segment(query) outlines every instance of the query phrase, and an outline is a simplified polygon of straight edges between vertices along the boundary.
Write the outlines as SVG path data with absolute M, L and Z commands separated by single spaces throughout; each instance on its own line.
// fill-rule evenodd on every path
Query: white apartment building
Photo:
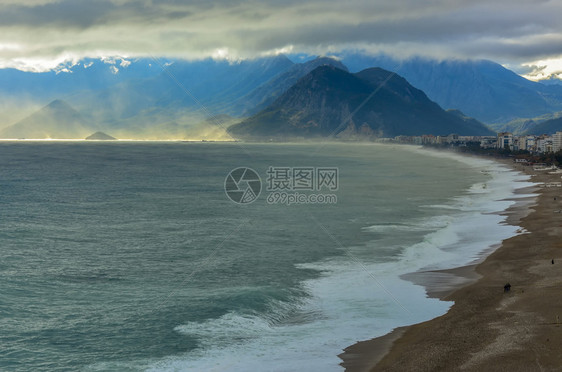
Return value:
M 508 147 L 509 149 L 513 149 L 513 137 L 512 133 L 508 132 L 502 132 L 497 134 L 497 147 L 498 149 L 502 149 Z
M 556 132 L 552 137 L 552 151 L 555 152 L 562 150 L 562 132 Z
M 526 136 L 525 141 L 525 150 L 530 151 L 536 151 L 536 140 L 535 136 Z
M 536 141 L 536 145 L 537 151 L 543 153 L 552 152 L 553 150 L 553 144 L 552 137 L 546 136 L 539 136 Z

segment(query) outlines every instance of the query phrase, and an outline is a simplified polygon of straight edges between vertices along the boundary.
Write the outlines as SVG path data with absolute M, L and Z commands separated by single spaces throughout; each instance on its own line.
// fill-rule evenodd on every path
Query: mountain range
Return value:
M 507 123 L 501 123 L 489 124 L 490 128 L 498 132 L 510 132 L 517 135 L 521 135 L 530 132 L 540 132 L 541 128 L 541 124 L 548 121 L 562 117 L 562 111 L 557 111 L 530 118 L 521 118 L 515 119 Z M 547 134 L 551 134 L 558 130 L 562 130 L 562 125 L 561 127 L 555 128 L 554 132 Z M 546 132 L 540 134 L 546 134 Z
M 117 84 L 127 81 L 146 78 L 159 75 L 163 70 L 151 59 L 139 59 L 132 61 L 122 60 L 108 60 L 84 59 L 78 63 L 54 71 L 40 72 L 27 72 L 9 68 L 0 70 L 0 97 L 13 97 L 47 103 L 56 99 L 66 99 L 76 93 L 87 91 L 97 91 L 109 88 Z
M 370 56 L 354 54 L 343 54 L 338 57 L 353 73 L 369 67 L 377 66 L 397 73 L 405 78 L 414 86 L 424 91 L 428 97 L 446 109 L 458 109 L 468 115 L 486 123 L 505 123 L 518 118 L 530 118 L 556 111 L 562 111 L 562 84 L 545 84 L 528 80 L 498 64 L 487 60 L 435 60 L 418 57 L 402 60 L 393 59 L 387 56 Z
M 419 58 L 397 61 L 389 57 L 346 54 L 336 58 L 320 57 L 297 63 L 282 55 L 239 61 L 214 60 L 188 61 L 161 61 L 148 59 L 103 61 L 86 60 L 57 72 L 33 73 L 11 70 L 0 70 L 0 99 L 7 97 L 42 106 L 37 112 L 14 122 L 0 123 L 0 137 L 30 138 L 40 135 L 44 138 L 59 136 L 61 128 L 69 129 L 65 136 L 82 134 L 86 128 L 91 133 L 101 130 L 119 138 L 163 139 L 168 138 L 229 138 L 225 131 L 230 124 L 241 122 L 242 128 L 277 111 L 279 120 L 290 118 L 294 124 L 296 118 L 329 112 L 313 109 L 318 102 L 303 102 L 300 106 L 294 101 L 297 97 L 315 100 L 322 94 L 333 103 L 331 123 L 325 122 L 325 118 L 309 118 L 322 128 L 318 134 L 327 128 L 334 129 L 335 116 L 342 122 L 346 112 L 354 112 L 356 100 L 364 97 L 365 84 L 372 91 L 377 83 L 369 82 L 369 74 L 384 76 L 381 71 L 367 73 L 373 67 L 379 67 L 397 74 L 367 104 L 355 113 L 339 136 L 368 130 L 364 123 L 372 130 L 369 135 L 389 135 L 415 133 L 440 134 L 454 121 L 457 134 L 478 127 L 478 120 L 493 124 L 494 129 L 515 118 L 540 116 L 562 110 L 562 85 L 531 82 L 491 61 L 436 61 Z M 333 91 L 338 97 L 319 92 L 305 96 L 300 91 L 305 83 L 318 78 L 316 70 L 324 66 L 330 66 L 363 82 L 347 90 L 334 81 Z M 391 98 L 411 99 L 421 105 L 415 111 L 413 105 L 407 109 L 392 101 L 394 112 L 380 103 Z M 411 96 L 404 90 L 395 91 L 392 96 L 388 88 L 399 81 L 408 82 L 399 89 L 409 89 Z M 463 115 L 443 115 L 440 108 L 461 110 Z M 428 119 L 432 114 L 444 121 L 442 127 Z M 317 129 L 302 127 L 303 135 Z M 291 132 L 284 123 L 279 132 Z M 298 116 L 291 110 L 302 109 Z M 327 85 L 316 85 L 327 90 Z M 293 98 L 286 94 L 292 90 Z M 465 115 L 477 119 L 470 121 Z M 418 92 L 425 93 L 423 100 Z
M 249 138 L 258 137 L 279 137 L 283 138 L 306 137 L 337 137 L 346 139 L 360 137 L 393 137 L 399 135 L 417 135 L 428 134 L 447 135 L 453 133 L 464 135 L 494 135 L 492 131 L 479 122 L 470 122 L 444 110 L 431 100 L 420 90 L 413 87 L 403 78 L 391 72 L 378 68 L 370 68 L 354 74 L 330 65 L 318 67 L 301 79 L 264 110 L 229 128 L 229 132 L 237 137 Z

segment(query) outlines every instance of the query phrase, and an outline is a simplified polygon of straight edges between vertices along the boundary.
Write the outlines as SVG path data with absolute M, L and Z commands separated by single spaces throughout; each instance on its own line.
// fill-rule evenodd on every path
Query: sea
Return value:
M 525 231 L 507 224 L 501 212 L 526 195 L 514 191 L 531 185 L 527 177 L 493 161 L 412 146 L 339 143 L 298 143 L 294 144 L 214 142 L 76 141 L 0 141 L 0 371 L 343 371 L 338 354 L 355 342 L 386 334 L 397 327 L 421 322 L 444 314 L 453 303 L 428 297 L 424 287 L 404 279 L 403 274 L 463 266 L 478 260 L 503 240 Z

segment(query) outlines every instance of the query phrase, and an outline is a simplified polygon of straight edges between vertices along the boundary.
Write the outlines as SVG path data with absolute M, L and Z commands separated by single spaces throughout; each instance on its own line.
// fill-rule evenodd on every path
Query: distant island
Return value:
M 117 139 L 103 132 L 99 131 L 98 131 L 85 138 L 87 140 L 117 140 Z

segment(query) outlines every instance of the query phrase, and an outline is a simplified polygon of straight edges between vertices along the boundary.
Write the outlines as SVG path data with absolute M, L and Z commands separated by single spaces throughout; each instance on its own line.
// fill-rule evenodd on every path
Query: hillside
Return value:
M 286 57 L 281 55 L 237 62 L 219 61 L 209 59 L 198 61 L 178 61 L 168 66 L 159 66 L 165 68 L 158 75 L 143 79 L 133 79 L 114 86 L 107 90 L 86 92 L 71 98 L 71 103 L 86 116 L 100 123 L 105 128 L 120 128 L 134 126 L 138 123 L 142 126 L 152 123 L 159 124 L 174 121 L 184 123 L 188 120 L 196 123 L 210 116 L 222 114 L 230 114 L 235 101 L 289 68 L 294 64 Z
M 412 58 L 401 61 L 383 55 L 371 56 L 352 54 L 344 54 L 339 56 L 352 72 L 375 66 L 396 72 L 408 80 L 413 86 L 424 91 L 430 99 L 436 102 L 445 109 L 458 109 L 470 116 L 487 123 L 505 123 L 514 119 L 535 117 L 555 111 L 562 111 L 562 85 L 548 85 L 530 81 L 494 62 L 485 60 L 445 60 L 441 61 L 422 58 Z
M 275 101 L 275 100 L 284 93 L 300 79 L 315 69 L 320 66 L 329 65 L 336 67 L 343 70 L 347 71 L 347 67 L 339 61 L 333 58 L 323 57 L 319 57 L 307 62 L 295 64 L 284 72 L 261 85 L 236 102 L 236 109 L 235 113 L 241 116 L 249 116 L 257 113 L 265 108 Z
M 435 103 L 429 100 L 423 92 L 410 85 L 404 78 L 380 68 L 371 68 L 355 74 L 330 66 L 320 66 L 300 80 L 272 104 L 257 114 L 229 128 L 229 132 L 234 136 L 243 138 L 264 137 L 323 137 L 332 136 L 393 137 L 399 135 L 419 135 L 426 134 L 447 135 L 453 133 L 464 135 L 484 135 L 494 133 L 480 123 L 469 122 L 455 115 L 446 112 Z
M 93 127 L 89 125 L 79 113 L 67 103 L 61 100 L 55 100 L 26 118 L 0 131 L 0 138 L 19 139 L 17 138 L 40 139 L 56 138 L 59 139 L 69 139 L 84 138 L 93 132 Z
M 537 125 L 531 128 L 526 134 L 533 134 L 537 135 L 546 134 L 553 134 L 559 131 L 562 131 L 562 117 L 559 118 L 548 120 Z

